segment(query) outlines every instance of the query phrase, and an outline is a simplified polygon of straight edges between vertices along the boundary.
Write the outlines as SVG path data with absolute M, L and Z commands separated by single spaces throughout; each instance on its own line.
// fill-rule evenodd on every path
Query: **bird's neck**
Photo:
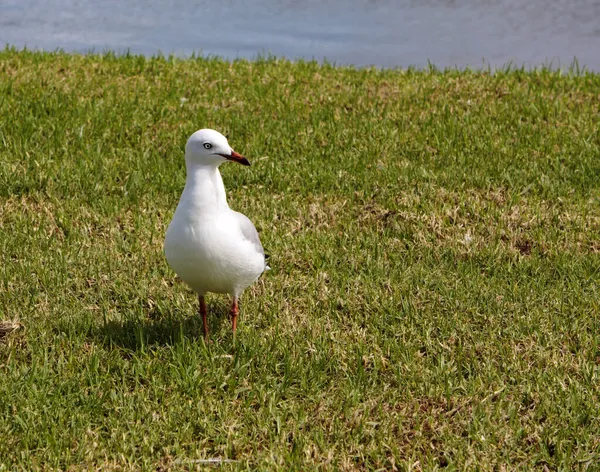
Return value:
M 190 205 L 195 213 L 210 214 L 217 214 L 224 211 L 229 208 L 227 203 L 224 185 L 217 165 L 200 165 L 193 163 L 186 164 L 187 171 L 186 182 L 182 197 L 182 201 L 186 201 L 186 205 Z

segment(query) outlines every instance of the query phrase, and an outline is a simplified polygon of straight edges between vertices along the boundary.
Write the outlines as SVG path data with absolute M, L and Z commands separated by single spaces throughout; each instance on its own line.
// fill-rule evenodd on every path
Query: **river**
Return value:
M 185 57 L 194 53 L 229 58 L 254 58 L 261 55 L 322 60 L 345 65 L 389 67 L 427 67 L 429 63 L 439 67 L 501 67 L 506 65 L 568 67 L 576 57 L 579 65 L 600 72 L 600 1 L 596 0 L 421 0 L 392 1 L 388 0 L 353 1 L 349 0 L 275 0 L 200 2 L 181 0 L 69 0 L 0 0 L 0 44 L 47 50 L 62 49 L 73 52 L 129 51 L 146 55 L 171 54 Z

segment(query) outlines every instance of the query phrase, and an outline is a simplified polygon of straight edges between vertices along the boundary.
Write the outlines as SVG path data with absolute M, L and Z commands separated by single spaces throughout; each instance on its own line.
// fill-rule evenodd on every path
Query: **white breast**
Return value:
M 190 224 L 190 219 L 183 214 L 177 212 L 167 232 L 165 243 L 165 253 L 169 264 L 181 279 L 201 295 L 207 292 L 228 293 L 234 296 L 239 296 L 243 290 L 257 279 L 264 270 L 264 256 L 256 251 L 251 243 L 243 239 L 235 227 L 231 226 L 229 219 L 225 214 L 215 219 L 208 219 L 199 224 Z
M 181 279 L 202 296 L 207 292 L 227 293 L 238 298 L 244 289 L 255 281 L 265 269 L 264 256 L 253 243 L 246 239 L 232 210 L 228 207 L 222 182 L 218 169 L 188 169 L 188 180 L 172 221 L 167 231 L 165 242 L 165 252 L 168 263 Z

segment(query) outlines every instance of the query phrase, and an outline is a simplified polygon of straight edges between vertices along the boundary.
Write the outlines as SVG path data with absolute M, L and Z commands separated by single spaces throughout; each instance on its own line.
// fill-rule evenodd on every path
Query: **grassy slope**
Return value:
M 599 75 L 568 76 L 550 71 L 482 73 L 355 70 L 281 61 L 235 62 L 5 52 L 0 54 L 0 318 L 23 324 L 0 343 L 0 463 L 27 468 L 196 468 L 196 459 L 224 457 L 236 460 L 223 468 L 295 469 L 466 466 L 587 467 L 600 461 L 600 306 Z M 204 346 L 193 293 L 175 280 L 162 255 L 163 236 L 185 181 L 182 151 L 187 136 L 199 127 L 212 127 L 227 133 L 233 146 L 251 158 L 253 167 L 222 166 L 230 205 L 254 220 L 271 255 L 272 271 L 244 295 L 237 348 L 233 350 L 225 297 L 209 297 L 214 344 Z

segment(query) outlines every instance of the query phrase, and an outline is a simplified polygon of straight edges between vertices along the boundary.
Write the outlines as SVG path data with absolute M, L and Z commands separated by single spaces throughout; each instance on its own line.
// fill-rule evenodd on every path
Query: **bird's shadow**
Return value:
M 150 347 L 166 346 L 181 343 L 184 339 L 204 342 L 203 326 L 201 316 L 196 312 L 184 317 L 179 317 L 171 313 L 165 313 L 155 307 L 142 316 L 130 319 L 106 321 L 90 331 L 90 335 L 95 341 L 110 347 L 118 347 L 133 351 L 140 350 Z M 227 332 L 224 327 L 229 326 L 229 310 L 227 304 L 216 301 L 208 304 L 208 321 L 211 337 L 220 337 Z

